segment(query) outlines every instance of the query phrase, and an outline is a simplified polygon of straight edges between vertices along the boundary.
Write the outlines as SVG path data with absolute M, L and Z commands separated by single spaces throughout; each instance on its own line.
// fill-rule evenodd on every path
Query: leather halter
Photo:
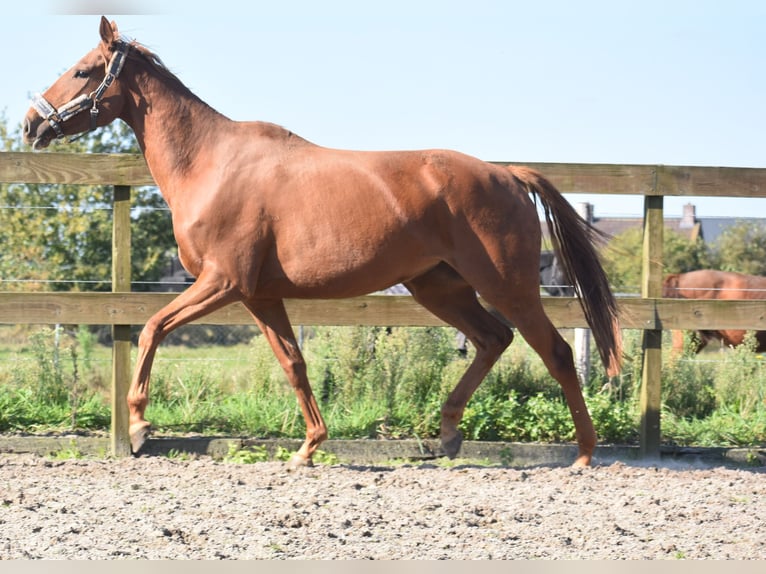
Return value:
M 51 104 L 40 94 L 35 94 L 31 104 L 41 117 L 49 123 L 59 139 L 65 136 L 61 125 L 68 120 L 86 109 L 90 109 L 90 129 L 70 139 L 70 143 L 85 134 L 95 130 L 99 112 L 98 106 L 103 98 L 105 92 L 121 72 L 130 46 L 126 41 L 116 41 L 114 45 L 114 53 L 108 65 L 107 73 L 98 87 L 89 94 L 83 94 L 71 100 L 58 109 Z

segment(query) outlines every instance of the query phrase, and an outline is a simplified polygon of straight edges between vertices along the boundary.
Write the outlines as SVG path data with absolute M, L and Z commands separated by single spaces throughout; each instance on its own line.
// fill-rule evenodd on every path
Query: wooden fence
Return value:
M 766 169 L 629 165 L 527 163 L 545 174 L 563 193 L 644 195 L 644 236 L 641 298 L 619 298 L 621 327 L 644 330 L 640 443 L 643 456 L 658 457 L 660 444 L 660 386 L 662 330 L 671 329 L 743 329 L 766 330 L 766 305 L 760 301 L 702 301 L 661 299 L 663 228 L 663 196 L 766 197 Z M 130 325 L 141 325 L 176 294 L 130 292 L 130 187 L 155 185 L 142 156 L 129 154 L 81 154 L 0 152 L 0 183 L 114 185 L 112 293 L 28 293 L 0 292 L 0 324 L 67 324 L 112 325 L 114 338 L 112 365 L 112 417 L 111 442 L 113 455 L 125 455 L 130 453 L 125 398 L 131 375 Z M 354 325 L 423 326 L 444 324 L 415 303 L 409 296 L 368 296 L 342 300 L 292 300 L 285 302 L 294 325 Z M 556 327 L 587 327 L 578 303 L 573 298 L 545 298 L 543 304 Z M 243 306 L 234 304 L 197 321 L 208 324 L 252 324 Z

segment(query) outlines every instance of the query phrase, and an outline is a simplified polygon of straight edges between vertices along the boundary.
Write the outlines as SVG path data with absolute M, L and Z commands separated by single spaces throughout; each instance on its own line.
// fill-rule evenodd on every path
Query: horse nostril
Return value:
M 25 117 L 22 123 L 22 136 L 23 140 L 27 143 L 31 143 L 36 137 L 34 130 L 36 130 L 35 126 L 35 122 L 26 117 Z

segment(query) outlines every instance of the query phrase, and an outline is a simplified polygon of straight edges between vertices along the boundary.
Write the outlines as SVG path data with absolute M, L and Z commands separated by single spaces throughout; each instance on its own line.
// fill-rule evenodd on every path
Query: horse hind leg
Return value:
M 542 359 L 547 369 L 561 387 L 574 423 L 579 452 L 573 466 L 590 466 L 597 440 L 596 433 L 583 396 L 575 367 L 571 348 L 552 324 L 545 313 L 538 295 L 526 298 L 516 297 L 511 305 L 507 300 L 488 300 L 504 317 L 510 321 L 526 341 Z
M 443 405 L 441 413 L 441 442 L 444 453 L 450 458 L 454 458 L 460 450 L 463 438 L 458 426 L 466 406 L 471 397 L 503 352 L 512 343 L 513 335 L 511 330 L 488 312 L 478 301 L 474 289 L 451 268 L 443 264 L 429 272 L 405 283 L 416 301 L 436 316 L 461 331 L 476 349 L 475 357 Z

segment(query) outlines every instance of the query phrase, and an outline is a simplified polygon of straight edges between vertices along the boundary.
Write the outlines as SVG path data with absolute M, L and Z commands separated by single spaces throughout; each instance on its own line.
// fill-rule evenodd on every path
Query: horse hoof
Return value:
M 151 425 L 147 421 L 130 428 L 130 433 L 131 449 L 133 454 L 138 454 L 144 445 L 151 432 Z
M 447 439 L 442 439 L 442 448 L 447 457 L 451 459 L 454 459 L 460 451 L 463 440 L 463 436 L 460 431 L 456 431 L 456 432 L 451 438 Z
M 288 471 L 296 471 L 302 468 L 311 467 L 315 466 L 311 458 L 305 458 L 299 454 L 295 452 L 292 456 L 288 462 Z
M 591 456 L 587 455 L 579 455 L 572 465 L 572 468 L 587 468 L 591 466 Z

